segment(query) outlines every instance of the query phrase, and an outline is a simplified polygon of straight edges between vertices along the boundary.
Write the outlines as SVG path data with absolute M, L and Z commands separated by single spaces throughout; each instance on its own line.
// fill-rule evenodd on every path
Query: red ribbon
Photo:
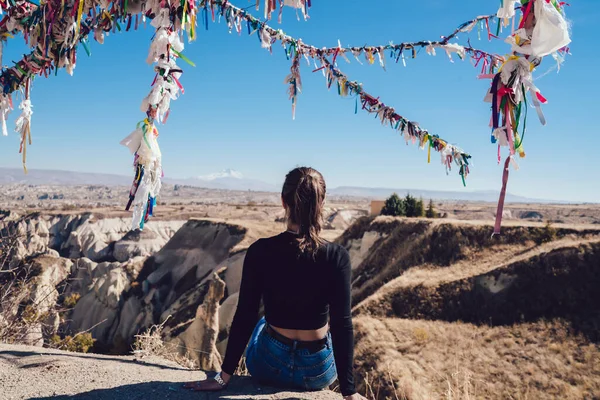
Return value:
M 540 94 L 542 93 L 536 92 L 536 96 L 541 103 L 545 104 L 547 103 L 547 99 L 542 95 Z
M 520 23 L 519 28 L 519 29 L 523 28 L 526 20 L 529 15 L 530 12 L 533 5 L 534 0 L 530 0 L 527 5 L 526 11 L 524 12 L 523 17 Z M 548 0 L 546 1 L 550 2 Z
M 514 95 L 514 89 L 509 87 L 503 87 L 498 90 L 498 94 L 500 97 L 501 98 L 508 94 Z

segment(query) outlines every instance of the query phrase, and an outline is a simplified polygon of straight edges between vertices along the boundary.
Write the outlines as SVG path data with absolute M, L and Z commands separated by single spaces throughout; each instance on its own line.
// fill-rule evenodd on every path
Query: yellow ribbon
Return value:
M 428 143 L 428 162 L 427 160 L 428 164 L 429 164 L 431 160 L 431 145 L 432 144 Z
M 428 148 L 428 163 L 430 163 L 431 155 L 431 146 L 429 142 L 429 134 L 425 134 L 423 137 L 423 145 L 427 144 Z
M 196 16 L 194 15 L 191 16 L 190 29 L 190 38 L 191 40 L 195 40 L 195 30 L 194 28 L 196 24 Z
M 340 94 L 342 97 L 346 97 L 348 94 L 348 88 L 346 84 L 347 80 L 343 78 L 340 78 L 339 82 L 340 86 Z
M 83 12 L 84 0 L 79 0 L 78 14 L 77 17 L 76 34 L 78 35 L 80 30 L 80 26 Z
M 519 57 L 515 55 L 511 55 L 503 62 L 498 71 L 499 72 L 501 72 L 503 67 L 504 67 L 507 62 L 513 60 L 518 60 L 519 58 Z
M 367 58 L 370 64 L 374 64 L 375 60 L 373 54 L 370 50 L 366 50 L 367 56 Z

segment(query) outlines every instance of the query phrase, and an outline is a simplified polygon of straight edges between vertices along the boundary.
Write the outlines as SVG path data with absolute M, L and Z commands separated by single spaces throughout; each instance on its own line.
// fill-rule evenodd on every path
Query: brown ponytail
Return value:
M 325 242 L 320 237 L 320 233 L 322 229 L 323 207 L 326 191 L 326 185 L 322 175 L 316 169 L 305 167 L 300 167 L 289 172 L 286 176 L 282 191 L 282 199 L 286 206 L 288 222 L 299 226 L 299 234 L 298 243 L 301 253 L 309 254 L 314 257 L 318 248 Z

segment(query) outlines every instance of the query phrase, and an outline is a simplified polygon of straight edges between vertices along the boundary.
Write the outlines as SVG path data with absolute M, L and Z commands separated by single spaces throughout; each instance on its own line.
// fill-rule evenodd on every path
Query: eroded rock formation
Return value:
M 13 255 L 13 263 L 31 266 L 35 276 L 27 292 L 22 294 L 21 304 L 34 304 L 36 313 L 48 315 L 28 333 L 27 343 L 41 346 L 60 330 L 64 335 L 89 331 L 95 340 L 94 351 L 113 353 L 130 352 L 135 336 L 161 323 L 164 342 L 206 369 L 215 369 L 220 363 L 228 332 L 236 305 L 246 247 L 255 240 L 246 228 L 230 224 L 196 220 L 185 223 L 154 221 L 145 231 L 122 232 L 128 228 L 126 221 L 117 219 L 97 220 L 90 214 L 60 218 L 45 218 L 35 215 L 4 223 L 3 232 L 16 234 L 18 238 Z M 56 310 L 58 305 L 64 309 L 60 316 Z M 70 309 L 64 306 L 65 302 L 69 303 Z M 176 227 L 178 232 L 170 236 Z

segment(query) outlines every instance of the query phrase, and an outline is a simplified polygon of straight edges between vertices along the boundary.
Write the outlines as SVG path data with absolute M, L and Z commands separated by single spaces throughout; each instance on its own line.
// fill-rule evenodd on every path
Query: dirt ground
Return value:
M 282 391 L 258 385 L 249 378 L 235 378 L 227 390 L 216 393 L 199 393 L 186 390 L 181 387 L 183 382 L 202 379 L 206 376 L 203 372 L 189 370 L 164 360 L 155 358 L 146 358 L 140 359 L 135 356 L 108 356 L 96 354 L 73 353 L 37 347 L 0 344 L 0 400 L 41 399 L 131 400 L 135 399 L 206 400 L 220 399 L 279 400 L 305 399 L 310 400 L 326 400 L 341 399 L 341 395 L 327 391 L 305 393 Z

